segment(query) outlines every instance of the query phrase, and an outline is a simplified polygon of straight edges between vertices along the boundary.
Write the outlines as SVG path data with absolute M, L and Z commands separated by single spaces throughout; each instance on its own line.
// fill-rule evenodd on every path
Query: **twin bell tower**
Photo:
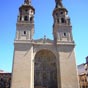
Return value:
M 24 0 L 24 4 L 20 7 L 19 8 L 19 14 L 17 18 L 16 29 L 16 36 L 14 42 L 14 51 L 13 62 L 12 77 L 11 88 L 79 88 L 78 85 L 77 71 L 76 66 L 74 49 L 75 45 L 72 34 L 72 28 L 70 20 L 70 17 L 68 16 L 68 12 L 66 8 L 63 6 L 62 1 L 63 0 L 55 0 L 55 2 L 56 4 L 52 14 L 53 14 L 53 21 L 54 19 L 53 26 L 53 40 L 45 38 L 41 39 L 43 38 L 37 40 L 33 39 L 34 31 L 34 18 L 35 10 L 33 6 L 31 5 L 31 1 L 29 0 Z

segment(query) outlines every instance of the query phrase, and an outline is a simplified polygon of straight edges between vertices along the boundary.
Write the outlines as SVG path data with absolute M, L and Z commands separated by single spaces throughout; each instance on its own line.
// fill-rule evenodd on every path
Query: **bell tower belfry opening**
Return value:
M 37 40 L 33 39 L 34 31 L 34 18 L 35 10 L 33 6 L 31 4 L 31 0 L 24 0 L 24 4 L 19 8 L 19 14 L 17 18 L 16 31 L 16 37 L 14 41 L 14 49 L 13 64 L 12 75 L 12 79 L 11 88 L 79 88 L 78 83 L 77 72 L 75 58 L 75 53 L 74 51 L 75 43 L 73 39 L 72 32 L 72 27 L 71 23 L 70 18 L 68 15 L 68 13 L 67 9 L 63 6 L 62 1 L 63 0 L 55 0 L 55 2 L 56 4 L 52 14 L 54 22 L 53 23 L 53 40 L 51 39 L 46 38 L 46 37 L 38 39 Z

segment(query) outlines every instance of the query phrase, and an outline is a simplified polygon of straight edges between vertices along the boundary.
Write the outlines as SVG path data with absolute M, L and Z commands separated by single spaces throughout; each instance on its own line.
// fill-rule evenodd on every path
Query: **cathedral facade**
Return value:
M 19 8 L 19 13 L 16 26 L 16 37 L 14 43 L 14 55 L 13 66 L 12 77 L 11 88 L 78 88 L 78 81 L 76 67 L 75 56 L 74 49 L 75 45 L 72 34 L 72 28 L 70 20 L 67 9 L 63 6 L 62 1 L 63 0 L 55 0 L 56 4 L 52 14 L 53 14 L 53 20 L 54 18 L 53 27 L 53 40 L 49 39 L 48 39 L 45 37 L 37 40 L 33 39 L 34 29 L 34 18 L 35 10 L 33 6 L 31 5 L 31 1 L 27 0 L 24 0 L 24 4 Z

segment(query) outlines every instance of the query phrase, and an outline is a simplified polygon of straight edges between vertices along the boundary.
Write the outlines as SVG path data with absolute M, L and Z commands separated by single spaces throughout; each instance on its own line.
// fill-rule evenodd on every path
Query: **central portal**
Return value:
M 38 54 L 35 55 L 34 66 L 34 88 L 57 88 L 57 71 L 56 58 L 54 54 L 50 51 L 46 50 L 42 50 L 36 53 Z

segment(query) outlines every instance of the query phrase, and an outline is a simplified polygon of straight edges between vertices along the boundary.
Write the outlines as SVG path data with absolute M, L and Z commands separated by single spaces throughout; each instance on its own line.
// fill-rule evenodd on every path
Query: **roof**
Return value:
M 85 63 L 81 64 L 77 66 L 78 70 L 78 75 L 86 74 L 85 67 Z
M 9 73 L 11 72 L 7 72 L 3 70 L 0 70 L 0 73 Z

